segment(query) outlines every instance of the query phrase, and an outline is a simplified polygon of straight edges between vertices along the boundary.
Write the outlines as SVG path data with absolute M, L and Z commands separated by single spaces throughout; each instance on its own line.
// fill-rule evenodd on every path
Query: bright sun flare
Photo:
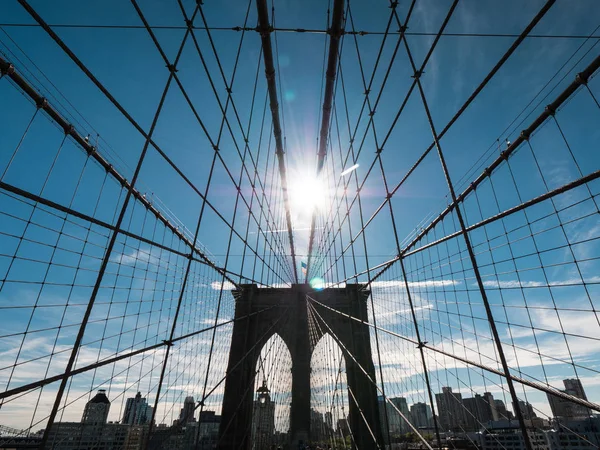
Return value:
M 296 214 L 306 216 L 311 216 L 314 210 L 323 211 L 327 205 L 327 200 L 328 196 L 326 186 L 319 177 L 305 173 L 300 176 L 293 177 L 289 187 L 291 209 Z

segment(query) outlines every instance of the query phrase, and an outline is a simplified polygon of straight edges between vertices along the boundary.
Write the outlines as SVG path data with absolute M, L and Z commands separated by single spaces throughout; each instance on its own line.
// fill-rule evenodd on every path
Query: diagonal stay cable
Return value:
M 140 354 L 185 340 L 208 331 L 228 325 L 237 321 L 244 320 L 276 307 L 272 306 L 243 316 L 226 321 L 221 322 L 216 325 L 211 326 L 174 338 L 170 341 L 165 341 L 113 357 L 101 360 L 91 364 L 77 368 L 68 373 L 63 373 L 11 389 L 0 393 L 0 399 L 8 398 L 55 382 L 63 379 L 123 360 Z
M 65 206 L 2 181 L 0 181 L 0 189 L 4 190 L 22 198 L 28 199 L 56 210 L 71 216 L 76 217 L 90 223 L 118 233 L 149 245 L 183 257 L 189 257 L 194 261 L 218 270 L 214 265 L 204 259 L 193 256 L 197 249 L 191 255 L 188 253 L 145 237 L 141 235 L 127 230 L 123 228 L 117 229 L 114 225 Z M 241 278 L 252 281 L 254 283 L 259 283 L 258 281 L 227 269 L 218 266 L 218 269 L 231 276 Z M 140 250 L 140 253 L 146 256 L 151 256 L 147 252 Z M 43 243 L 35 241 L 37 244 L 44 245 Z M 56 214 L 56 217 L 63 217 Z M 61 250 L 70 251 L 64 248 Z M 176 236 L 181 239 L 181 235 Z M 77 239 L 74 235 L 72 239 Z M 189 245 L 189 241 L 185 244 Z
M 247 351 L 233 367 L 229 368 L 230 372 L 231 371 L 235 370 L 239 365 L 243 363 L 248 356 L 253 352 L 264 337 L 269 335 L 269 334 L 276 326 L 282 319 L 285 315 L 284 313 L 289 309 L 284 306 L 284 310 L 277 320 L 274 321 L 263 334 L 260 339 L 257 339 L 255 344 Z M 202 405 L 199 404 L 203 404 L 207 398 L 211 396 L 215 391 L 227 378 L 228 374 L 225 374 L 208 392 L 204 394 L 202 399 L 196 407 L 196 409 Z M 273 306 L 276 307 L 282 307 L 280 306 Z
M 530 31 L 538 24 L 555 2 L 555 0 L 548 0 L 528 25 L 498 61 L 481 83 L 478 86 L 439 134 L 440 139 L 444 136 L 491 80 L 514 52 L 529 35 Z M 358 232 L 359 235 L 364 232 L 364 228 L 368 227 L 373 221 L 375 217 L 392 198 L 399 189 L 416 169 L 434 147 L 436 143 L 432 143 L 421 155 L 402 178 L 398 184 L 393 188 L 380 205 L 374 212 L 370 219 L 365 223 L 365 227 Z M 352 206 L 356 200 L 357 194 L 352 202 Z M 397 117 L 392 125 L 392 129 L 397 119 Z M 413 82 L 413 89 L 417 81 Z M 366 175 L 362 185 L 366 182 Z M 392 132 L 390 128 L 388 135 Z
M 208 199 L 205 198 L 198 188 L 160 147 L 154 141 L 143 129 L 139 124 L 93 74 L 87 67 L 47 24 L 44 20 L 26 0 L 19 0 L 19 2 L 26 10 L 57 44 L 82 71 L 132 125 L 149 143 L 161 156 L 191 189 L 212 209 L 219 219 L 225 223 L 229 229 L 233 229 L 233 233 L 241 240 L 244 238 L 232 226 Z M 176 63 L 169 67 L 171 76 L 176 72 Z
M 193 417 L 198 407 L 202 408 L 204 403 L 208 396 L 203 396 L 201 401 L 200 399 L 193 410 L 186 410 L 181 418 L 174 425 L 169 428 L 167 433 L 162 434 L 159 436 L 162 442 L 166 441 L 171 436 L 181 430 L 187 424 L 190 413 Z M 245 395 L 252 386 L 255 377 L 252 377 L 252 382 L 245 388 L 244 395 Z M 151 442 L 150 448 L 162 448 L 155 442 Z M 236 366 L 248 356 L 248 353 L 242 357 L 241 361 L 236 364 Z M 273 343 L 270 344 L 267 354 L 272 350 Z M 236 411 L 238 410 L 243 401 L 243 395 Z M 245 318 L 256 314 L 256 312 L 243 317 Z M 258 372 L 255 368 L 254 375 Z M 273 306 L 266 309 L 276 308 Z M 202 409 L 200 413 L 202 413 Z
M 375 380 L 373 380 L 369 374 L 356 359 L 334 332 L 312 304 L 312 302 L 316 302 L 318 304 L 322 304 L 308 295 L 306 296 L 310 300 L 307 304 L 327 328 L 329 332 L 343 350 L 354 362 L 367 378 L 383 396 L 386 401 L 402 418 L 422 441 L 429 450 L 434 450 L 429 443 L 419 431 L 418 429 L 414 427 L 408 419 L 402 412 L 383 392 Z M 344 314 L 332 308 L 331 308 L 334 311 Z
M 547 105 L 543 112 L 525 129 L 521 133 L 486 169 L 461 193 L 456 197 L 456 201 L 452 201 L 446 208 L 409 243 L 403 248 L 403 254 L 411 248 L 422 239 L 422 237 L 438 223 L 472 192 L 497 168 L 514 153 L 519 146 L 528 140 L 531 135 L 549 118 L 552 117 L 559 107 L 573 95 L 581 86 L 586 85 L 589 78 L 592 75 L 600 68 L 600 55 L 594 59 L 590 65 L 577 75 L 575 79 L 554 101 Z
M 572 402 L 590 409 L 600 412 L 600 404 L 594 403 L 566 393 L 553 387 L 519 377 L 511 374 L 507 377 L 502 371 L 451 353 L 426 343 L 420 343 L 413 339 L 387 329 L 386 328 L 378 327 L 380 331 L 413 344 L 418 347 L 421 346 L 425 349 L 454 359 L 465 364 L 479 368 L 504 378 L 510 378 L 514 381 L 552 395 L 557 396 L 567 401 Z M 361 319 L 335 309 L 311 298 L 311 302 L 338 314 L 348 319 L 373 327 L 374 325 Z
M 518 138 L 513 142 L 461 193 L 456 196 L 456 201 L 452 201 L 438 216 L 402 249 L 401 255 L 406 256 L 410 255 L 461 234 L 463 232 L 453 233 L 416 249 L 412 249 L 426 234 L 459 204 L 497 168 L 515 152 L 519 146 L 525 142 L 545 121 L 581 87 L 586 85 L 588 80 L 600 67 L 600 56 L 598 56 L 581 72 L 577 75 L 574 81 L 549 104 L 546 108 L 527 128 L 523 130 Z M 593 180 L 597 177 L 597 171 L 586 176 L 527 201 L 468 227 L 467 231 L 475 229 L 550 198 Z M 400 258 L 398 256 L 384 263 L 384 268 L 376 275 L 377 279 L 392 264 Z
M 245 131 L 233 97 L 233 85 L 246 32 L 242 32 L 230 81 L 226 79 L 219 54 L 216 49 L 210 30 L 207 28 L 207 35 L 224 85 L 227 93 L 227 98 L 224 108 L 218 94 L 213 79 L 193 28 L 191 32 L 192 41 L 199 57 L 220 110 L 222 114 L 222 118 L 217 141 L 214 147 L 215 153 L 214 157 L 220 160 L 234 185 L 238 188 L 238 184 L 234 180 L 219 150 L 224 126 L 226 126 L 238 155 L 242 162 L 242 169 L 250 182 L 251 175 L 244 157 L 240 151 L 239 145 L 227 114 L 228 106 L 232 106 L 236 121 L 244 142 L 244 155 L 248 154 L 250 159 L 251 167 L 254 171 L 254 176 L 258 181 L 259 186 L 264 193 L 266 186 L 257 170 L 257 164 L 249 147 L 249 130 Z M 240 197 L 249 210 L 249 215 L 254 221 L 258 226 L 258 221 L 243 194 L 240 190 Z M 194 24 L 189 19 L 181 0 L 177 1 L 185 21 L 190 26 Z M 266 209 L 266 215 L 271 216 L 272 222 L 276 221 L 271 206 L 268 202 L 266 208 L 261 204 L 261 213 Z M 281 255 L 285 254 L 284 246 L 281 239 L 277 234 L 276 241 L 279 246 Z M 199 4 L 199 12 L 203 22 L 208 27 L 206 19 L 203 11 L 202 4 Z M 247 24 L 252 0 L 249 0 L 244 23 Z M 251 107 L 249 121 L 252 120 L 253 111 Z M 266 238 L 264 230 L 259 229 L 260 233 Z M 268 242 L 269 248 L 273 251 L 271 242 Z M 261 64 L 257 63 L 257 73 Z M 253 189 L 252 195 L 258 197 Z M 269 229 L 271 223 L 267 222 Z M 281 265 L 280 256 L 278 260 Z M 256 91 L 257 83 L 254 88 Z
M 174 234 L 188 246 L 195 253 L 205 262 L 219 272 L 223 274 L 223 269 L 218 266 L 213 262 L 209 258 L 204 252 L 192 243 L 189 239 L 179 228 L 174 225 L 140 192 L 123 176 L 99 153 L 97 148 L 90 143 L 43 97 L 17 72 L 12 64 L 0 57 L 0 73 L 6 74 L 15 85 L 30 97 L 38 106 L 42 110 L 66 132 L 75 142 L 116 180 L 120 184 L 130 191 L 137 201 L 141 202 L 146 208 Z M 24 190 L 19 194 L 25 194 Z
M 356 124 L 350 138 L 349 148 L 342 166 L 345 167 L 351 152 L 353 164 L 357 162 L 371 127 L 375 133 L 374 120 L 375 114 L 385 88 L 400 45 L 405 38 L 404 32 L 411 17 L 415 4 L 413 0 L 407 13 L 405 25 L 400 27 L 401 31 L 395 46 L 380 87 L 374 105 L 371 105 L 370 95 L 379 63 L 387 37 L 387 33 L 384 35 L 374 67 L 367 86 L 361 56 L 356 36 L 354 40 L 365 96 Z M 341 227 L 349 216 L 349 212 L 359 199 L 359 195 L 377 161 L 381 159 L 381 155 L 385 142 L 379 146 L 376 139 L 376 156 L 371 163 L 362 182 L 358 185 L 358 174 L 353 174 L 357 184 L 356 194 L 347 208 L 347 213 L 344 217 L 334 236 L 334 240 L 341 231 Z M 357 153 L 354 152 L 354 144 L 365 109 L 368 108 L 368 120 Z M 436 46 L 448 20 L 448 15 L 436 36 L 423 63 L 424 68 L 429 58 Z M 347 251 L 352 248 L 356 240 L 361 235 L 360 230 L 355 237 L 351 235 L 348 243 L 334 263 L 344 256 Z M 392 10 L 385 32 L 389 30 L 398 2 L 393 2 L 390 6 Z M 400 115 L 412 92 L 412 86 L 405 96 L 396 117 Z M 344 192 L 346 193 L 352 177 L 344 183 Z M 345 108 L 347 108 L 346 93 L 342 84 Z M 353 29 L 355 25 L 350 11 L 349 15 Z M 350 134 L 350 127 L 348 114 L 346 110 L 348 125 L 348 131 Z M 372 216 L 361 229 L 367 226 L 373 218 Z M 340 178 L 337 187 L 343 182 Z M 342 76 L 342 70 L 340 66 L 340 76 Z M 326 271 L 330 271 L 331 265 Z M 336 216 L 340 215 L 338 210 Z
M 118 234 L 115 230 L 111 235 L 108 243 L 86 308 L 64 372 L 69 373 L 75 364 L 94 304 L 97 297 L 113 250 L 117 240 Z M 148 133 L 145 133 L 145 141 L 131 181 L 131 187 L 134 187 L 139 175 L 149 147 L 151 138 L 153 134 L 173 79 L 173 73 L 171 73 L 166 82 L 158 105 L 154 114 L 153 120 Z M 40 445 L 43 449 L 47 442 L 66 388 L 68 378 L 63 378 L 59 387 Z M 128 189 L 116 222 L 116 228 L 119 229 L 125 217 L 132 194 L 132 190 Z M 170 339 L 172 339 L 181 304 L 181 297 L 173 320 L 173 326 Z M 187 31 L 182 40 L 176 59 L 178 62 L 188 36 Z M 19 2 L 33 15 L 40 16 L 29 6 L 25 0 Z M 167 356 L 169 346 L 167 346 Z
M 430 230 L 438 223 L 461 202 L 506 159 L 536 130 L 565 102 L 576 92 L 579 87 L 587 85 L 587 81 L 600 67 L 600 55 L 592 63 L 576 76 L 575 80 L 552 102 L 547 107 L 521 134 L 515 141 L 511 143 L 505 151 L 485 169 L 479 177 L 457 196 L 457 202 L 452 201 L 448 207 L 403 248 L 402 254 L 407 253 Z M 486 85 L 523 40 L 527 37 L 528 33 L 540 20 L 554 2 L 553 0 L 549 0 L 501 59 L 446 126 L 439 134 L 440 139 L 449 129 Z M 432 144 L 413 166 L 408 171 L 396 187 L 390 192 L 390 197 L 400 188 L 432 148 L 434 144 Z M 376 275 L 376 279 L 399 258 L 395 257 L 383 264 L 384 268 Z M 379 206 L 372 217 L 367 223 L 366 226 L 390 199 L 386 198 L 383 203 Z
M 345 168 L 349 158 L 352 156 L 352 162 L 356 163 L 358 156 L 354 151 L 354 141 L 358 132 L 358 129 L 367 106 L 371 107 L 368 103 L 368 97 L 374 81 L 388 36 L 393 17 L 391 12 L 383 36 L 369 81 L 368 88 L 365 77 L 362 60 L 355 37 L 355 45 L 357 52 L 358 63 L 363 84 L 365 97 L 362 102 L 361 108 L 353 132 L 351 129 L 345 88 L 344 83 L 341 55 L 338 59 L 338 70 L 341 83 L 347 122 L 349 141 L 349 145 L 343 162 L 340 154 L 340 164 Z M 322 235 L 329 234 L 334 226 L 335 219 L 340 217 L 339 205 L 334 215 L 333 205 L 332 205 L 327 215 L 331 220 L 326 219 L 325 222 L 330 224 L 329 229 L 323 232 Z M 336 193 L 342 183 L 343 184 L 345 193 L 353 177 L 349 177 L 345 183 L 341 177 L 338 181 L 336 187 Z M 345 217 L 339 225 L 336 233 L 333 238 L 332 243 L 336 239 L 347 216 L 343 216 Z M 354 22 L 352 16 L 350 5 L 348 5 L 348 15 L 351 25 L 354 31 Z M 408 19 L 412 13 L 415 1 L 413 0 L 407 15 Z M 391 58 L 387 70 L 387 74 L 391 69 L 395 58 Z M 404 37 L 401 33 L 396 46 L 396 48 Z M 349 212 L 356 198 L 355 198 L 350 206 L 347 205 L 346 211 Z M 380 96 L 385 84 L 385 79 L 380 88 Z M 371 123 L 370 120 L 365 132 L 365 137 Z M 318 247 L 326 246 L 322 236 L 322 245 Z M 346 203 L 348 203 L 348 196 L 344 195 Z M 336 111 L 334 110 L 335 117 L 337 117 Z M 327 252 L 323 251 L 320 253 L 324 254 Z

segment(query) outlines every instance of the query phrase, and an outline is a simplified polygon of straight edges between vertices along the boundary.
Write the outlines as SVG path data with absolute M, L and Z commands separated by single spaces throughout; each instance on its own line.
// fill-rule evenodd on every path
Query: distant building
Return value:
M 592 417 L 571 419 L 567 421 L 562 420 L 551 423 L 543 419 L 537 418 L 525 420 L 533 450 L 592 450 L 600 447 L 600 417 Z M 489 427 L 484 433 L 478 433 L 480 450 L 526 450 L 522 431 L 517 421 L 513 420 L 492 421 Z
M 50 428 L 47 446 L 45 447 L 55 450 L 84 450 L 91 449 L 114 450 L 122 450 L 126 447 L 129 430 L 127 425 L 115 423 L 110 423 L 95 425 L 86 423 L 70 422 L 57 422 Z
M 134 398 L 128 398 L 126 402 L 125 409 L 122 419 L 122 424 L 133 425 L 141 425 L 149 423 L 152 417 L 153 408 L 147 404 L 146 398 L 142 397 L 139 391 Z
M 410 413 L 413 425 L 417 428 L 425 428 L 429 427 L 431 422 L 432 416 L 431 408 L 425 403 L 419 402 L 414 404 L 410 408 Z
M 138 426 L 128 426 L 128 432 L 126 444 L 123 450 L 145 450 L 147 441 L 149 428 L 148 425 L 140 425 Z
M 403 397 L 396 397 L 390 399 L 391 403 L 403 414 L 404 418 L 393 408 L 392 409 L 397 416 L 397 420 L 399 424 L 399 432 L 404 433 L 409 432 L 411 429 L 407 420 L 410 421 L 411 419 L 409 408 L 406 399 Z
M 478 394 L 473 397 L 463 399 L 463 404 L 465 408 L 465 412 L 466 430 L 472 431 L 476 431 L 486 426 L 487 423 L 493 420 L 492 409 L 486 398 Z
M 106 395 L 106 391 L 102 389 L 97 391 L 97 393 L 91 400 L 86 403 L 81 421 L 83 423 L 93 425 L 101 425 L 106 424 L 110 407 L 110 402 Z
M 590 415 L 590 410 L 583 406 L 549 393 L 548 392 L 547 397 L 554 417 L 558 417 L 568 419 L 580 417 L 585 417 Z M 587 398 L 580 380 L 576 379 L 566 379 L 562 381 L 566 389 L 562 392 L 587 401 Z
M 402 417 L 403 414 L 406 419 L 410 420 L 410 413 L 406 399 L 402 397 L 389 398 L 389 402 L 386 401 L 383 396 L 379 396 L 378 401 L 379 411 L 384 437 L 387 437 L 388 426 L 390 435 L 395 435 L 405 433 L 409 431 L 410 427 L 406 421 Z
M 288 433 L 286 432 L 276 431 L 274 436 L 273 445 L 278 446 L 276 447 L 284 448 L 288 446 L 289 440 Z
M 497 419 L 495 420 L 506 420 L 513 419 L 514 417 L 511 411 L 508 411 L 503 401 L 498 399 L 497 399 L 495 400 L 494 400 L 496 412 L 497 412 Z
M 47 447 L 56 450 L 85 450 L 89 449 L 106 450 L 140 450 L 142 444 L 134 445 L 129 445 L 130 427 L 123 424 L 107 422 L 110 406 L 110 402 L 104 390 L 99 390 L 97 394 L 84 406 L 81 422 L 56 422 L 50 427 L 48 438 Z
M 310 437 L 312 441 L 320 441 L 327 438 L 323 414 L 316 410 L 312 408 L 310 410 Z
M 536 418 L 537 418 L 537 416 L 532 405 L 530 403 L 520 400 L 518 402 L 519 408 L 524 419 L 529 420 Z
M 222 416 L 216 415 L 214 411 L 202 411 L 199 418 L 199 443 L 198 447 L 200 450 L 209 449 L 214 449 L 218 443 L 219 435 L 219 428 Z
M 254 402 L 253 415 L 253 420 L 252 439 L 256 449 L 268 448 L 272 442 L 275 430 L 275 404 L 270 397 L 270 391 L 266 385 L 264 380 L 262 386 L 257 389 L 257 398 Z
M 193 396 L 189 396 L 185 398 L 183 409 L 180 410 L 179 423 L 186 423 L 195 422 L 195 402 Z
M 497 409 L 495 399 L 494 401 L 493 395 L 489 392 L 485 392 L 483 396 L 484 398 L 490 406 L 491 413 L 492 417 L 492 420 L 496 421 L 500 419 Z
M 546 431 L 546 436 L 550 450 L 588 450 L 600 448 L 600 417 L 594 415 L 593 417 L 579 418 L 568 420 L 553 421 L 552 429 Z
M 480 434 L 480 445 L 481 450 L 525 450 L 527 449 L 522 431 L 516 421 L 506 420 L 496 421 L 496 424 L 502 424 L 500 428 L 492 425 L 488 430 Z M 539 430 L 528 430 L 529 439 L 532 445 L 532 450 L 550 450 L 545 431 Z
M 451 387 L 442 387 L 442 393 L 436 394 L 436 402 L 438 410 L 440 428 L 444 431 L 452 430 L 457 431 L 464 431 L 466 423 L 461 393 L 453 393 Z
M 397 434 L 399 426 L 399 420 L 398 414 L 394 411 L 392 406 L 387 402 L 383 396 L 378 396 L 378 410 L 380 419 L 380 423 L 382 428 L 384 438 L 387 443 L 388 441 L 388 430 L 390 435 Z

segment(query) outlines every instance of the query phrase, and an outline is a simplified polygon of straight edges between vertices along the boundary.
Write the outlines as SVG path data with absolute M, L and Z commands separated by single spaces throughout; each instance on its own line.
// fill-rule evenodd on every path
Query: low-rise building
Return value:
M 50 429 L 48 439 L 48 447 L 54 450 L 78 450 L 87 449 L 110 450 L 121 450 L 126 447 L 129 430 L 128 425 L 116 423 L 111 423 L 96 425 L 77 422 L 56 422 Z

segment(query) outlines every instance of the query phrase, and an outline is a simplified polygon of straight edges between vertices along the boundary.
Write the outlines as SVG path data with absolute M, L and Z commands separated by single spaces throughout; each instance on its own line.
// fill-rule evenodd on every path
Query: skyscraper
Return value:
M 519 408 L 524 419 L 532 419 L 537 417 L 532 405 L 530 403 L 520 400 L 518 401 L 519 407 Z
M 390 434 L 399 434 L 408 431 L 408 425 L 398 412 L 399 409 L 405 417 L 409 418 L 409 412 L 407 403 L 405 398 L 402 397 L 390 398 L 390 402 L 386 402 L 383 396 L 379 396 L 378 399 L 379 411 L 381 424 L 384 431 L 384 435 L 387 434 L 388 426 Z
M 499 420 L 499 415 L 496 407 L 496 403 L 494 399 L 492 394 L 489 392 L 485 392 L 483 396 L 484 398 L 490 406 L 491 413 L 492 417 L 492 420 L 496 421 Z
M 311 407 L 310 414 L 310 436 L 312 441 L 318 441 L 326 438 L 326 434 L 325 425 L 323 414 L 316 410 Z
M 442 393 L 436 394 L 436 402 L 438 410 L 440 426 L 442 430 L 457 430 L 462 431 L 465 427 L 465 416 L 461 393 L 453 393 L 451 387 L 442 387 Z
M 257 398 L 254 402 L 253 415 L 252 438 L 255 448 L 268 448 L 271 444 L 275 430 L 275 404 L 270 397 L 270 391 L 266 385 L 264 380 L 262 386 L 257 389 Z
M 410 413 L 406 399 L 403 397 L 396 397 L 390 399 L 391 401 L 402 414 L 406 419 L 406 420 L 394 409 L 392 407 L 397 418 L 397 422 L 399 426 L 399 432 L 404 433 L 410 431 L 410 427 L 407 421 L 410 421 Z
M 462 399 L 465 409 L 465 414 L 467 429 L 471 431 L 476 431 L 483 427 L 481 426 L 486 426 L 489 421 L 493 420 L 492 409 L 486 398 L 476 393 L 475 397 Z
M 583 406 L 557 396 L 550 394 L 546 394 L 553 413 L 554 417 L 575 418 L 573 417 L 585 417 L 590 415 L 589 409 Z M 586 400 L 587 398 L 580 380 L 576 379 L 564 379 L 563 383 L 565 387 L 564 393 Z
M 569 394 L 582 399 L 587 400 L 587 398 L 582 385 L 581 381 L 578 379 L 564 379 L 563 383 L 565 387 L 565 392 Z
M 218 443 L 219 429 L 221 416 L 215 414 L 215 411 L 202 411 L 199 416 L 199 442 L 198 449 L 215 449 Z
M 498 399 L 494 400 L 496 412 L 497 412 L 497 420 L 503 420 L 512 419 L 513 417 L 512 413 L 508 411 L 503 401 Z
M 110 407 L 110 402 L 106 395 L 106 391 L 102 389 L 97 391 L 97 393 L 91 400 L 86 403 L 82 417 L 81 422 L 86 424 L 97 425 L 102 425 L 106 424 Z
M 122 424 L 135 425 L 142 425 L 150 422 L 152 416 L 153 408 L 147 404 L 146 398 L 142 397 L 139 391 L 134 398 L 128 398 L 126 402 L 125 409 L 122 419 Z
M 110 406 L 110 402 L 104 389 L 100 389 L 93 398 L 86 403 L 80 422 L 53 422 L 48 431 L 48 443 L 44 448 L 56 450 L 68 450 L 99 449 L 109 450 L 124 449 L 127 442 L 130 427 L 122 424 L 107 422 Z
M 179 423 L 188 423 L 195 422 L 195 402 L 193 396 L 189 396 L 185 398 L 183 409 L 180 410 Z
M 413 425 L 418 428 L 425 428 L 430 426 L 430 421 L 432 417 L 431 408 L 425 403 L 419 402 L 414 404 L 410 408 L 410 412 Z

